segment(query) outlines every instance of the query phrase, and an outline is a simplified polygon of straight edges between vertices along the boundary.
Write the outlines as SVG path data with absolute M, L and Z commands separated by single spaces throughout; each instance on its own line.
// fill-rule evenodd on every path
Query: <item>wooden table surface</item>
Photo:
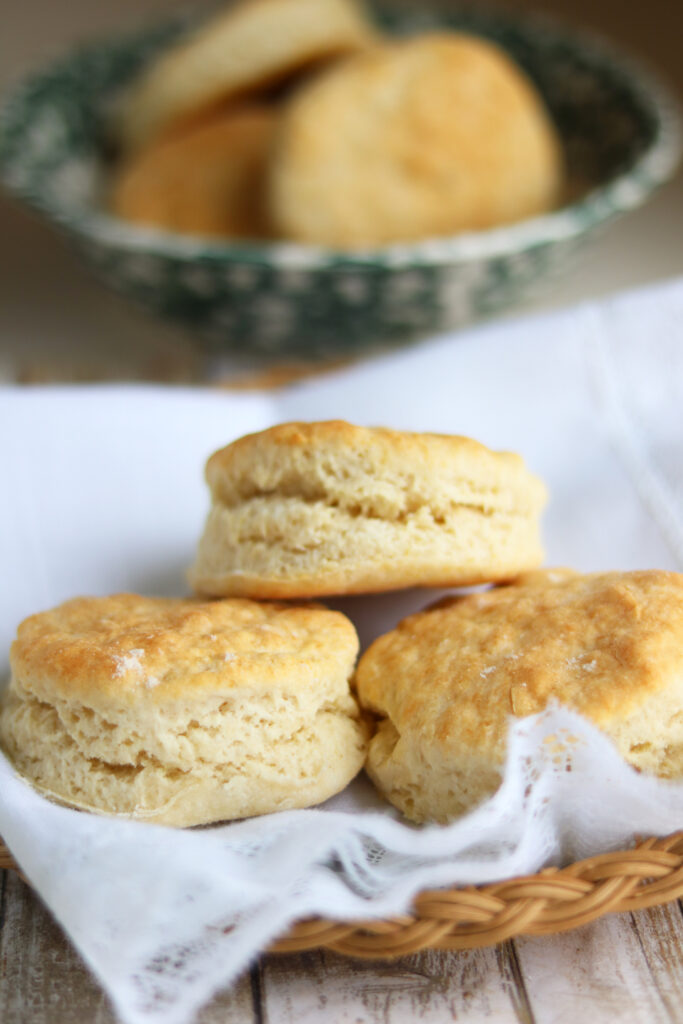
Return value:
M 452 953 L 428 951 L 391 962 L 369 963 L 322 952 L 262 957 L 256 966 L 200 1012 L 196 1024 L 442 1024 L 451 1020 L 463 1024 L 609 1024 L 666 1024 L 683 1021 L 683 913 L 679 902 L 631 914 L 612 915 L 575 931 L 550 937 L 517 939 L 495 948 Z M 4 1024 L 113 1024 L 115 1018 L 101 990 L 32 891 L 12 872 L 3 872 L 0 893 L 0 1021 Z
M 323 953 L 263 957 L 253 969 L 200 1013 L 200 1024 L 407 1024 L 411 1021 L 512 1024 L 661 1024 L 683 1021 L 683 917 L 679 903 L 604 919 L 573 932 L 544 938 L 522 938 L 496 948 L 460 953 L 428 952 L 377 965 Z M 183 334 L 144 317 L 88 279 L 71 253 L 46 228 L 12 204 L 0 200 L 0 380 L 112 378 L 198 381 L 206 369 Z M 57 926 L 27 886 L 13 872 L 0 872 L 0 1024 L 109 1024 L 114 1018 L 107 1000 Z M 682 173 L 645 208 L 620 222 L 589 251 L 580 265 L 534 306 L 547 308 L 683 272 L 683 177 Z M 113 6 L 85 1 L 24 0 L 14 5 L 0 38 L 0 86 L 78 37 L 172 6 L 170 0 L 121 0 Z M 538 5 L 616 37 L 660 66 L 673 82 L 683 86 L 683 62 L 680 57 L 683 4 L 678 0 L 653 0 L 633 6 L 614 0 L 539 0 Z

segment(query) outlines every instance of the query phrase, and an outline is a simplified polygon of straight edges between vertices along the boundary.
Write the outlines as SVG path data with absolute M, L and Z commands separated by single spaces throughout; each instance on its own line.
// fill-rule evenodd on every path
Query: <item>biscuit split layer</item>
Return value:
M 448 822 L 494 793 L 501 781 L 509 719 L 539 713 L 553 700 L 580 713 L 606 732 L 627 762 L 644 771 L 670 778 L 683 776 L 683 575 L 660 571 L 576 575 L 563 570 L 530 573 L 508 586 L 445 601 L 400 623 L 396 629 L 375 641 L 359 662 L 355 683 L 361 704 L 381 719 L 369 749 L 366 768 L 379 790 L 411 820 Z
M 79 598 L 23 622 L 11 652 L 12 678 L 0 715 L 0 739 L 19 772 L 45 794 L 75 807 L 173 825 L 194 825 L 317 804 L 345 787 L 362 766 L 368 733 L 348 686 L 359 644 L 353 626 L 343 615 L 315 606 L 286 606 L 238 600 L 209 603 L 119 595 L 108 598 Z
M 286 424 L 240 439 L 212 456 L 205 470 L 213 501 L 190 579 L 197 592 L 210 595 L 241 595 L 257 598 L 292 597 L 380 591 L 412 586 L 461 585 L 508 578 L 541 563 L 538 517 L 545 502 L 545 488 L 514 453 L 496 453 L 466 438 L 356 427 L 342 421 Z

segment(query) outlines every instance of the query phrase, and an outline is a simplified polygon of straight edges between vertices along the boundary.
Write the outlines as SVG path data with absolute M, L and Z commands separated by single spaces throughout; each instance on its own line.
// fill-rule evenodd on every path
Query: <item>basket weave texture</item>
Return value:
M 519 935 L 541 935 L 568 930 L 587 923 L 607 913 L 631 911 L 669 902 L 683 896 L 683 831 L 667 837 L 646 839 L 631 849 L 594 856 L 561 869 L 547 868 L 536 874 L 484 885 L 422 892 L 415 899 L 412 914 L 396 918 L 342 923 L 318 918 L 298 922 L 272 946 L 270 952 L 287 953 L 326 948 L 350 956 L 371 959 L 394 958 L 427 949 L 461 950 L 494 945 Z M 0 868 L 19 870 L 10 853 L 0 839 Z

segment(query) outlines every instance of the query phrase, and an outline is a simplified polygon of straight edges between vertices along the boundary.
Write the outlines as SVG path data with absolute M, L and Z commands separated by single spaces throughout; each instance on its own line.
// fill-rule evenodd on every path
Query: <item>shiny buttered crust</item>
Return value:
M 213 500 L 190 579 L 197 592 L 213 596 L 296 597 L 384 591 L 402 587 L 453 585 L 506 579 L 541 563 L 538 521 L 546 496 L 544 485 L 527 470 L 518 455 L 494 452 L 467 438 L 359 427 L 340 421 L 316 423 L 288 423 L 242 438 L 211 456 L 205 472 Z
M 211 602 L 149 598 L 126 594 L 103 598 L 80 598 L 23 621 L 11 651 L 12 679 L 0 713 L 0 739 L 19 772 L 44 794 L 79 808 L 178 826 L 194 825 L 317 804 L 342 789 L 359 770 L 365 757 L 367 730 L 348 686 L 359 646 L 353 625 L 341 614 L 316 606 L 261 604 L 239 599 Z
M 271 201 L 275 226 L 283 236 L 303 242 L 346 247 L 370 246 L 483 229 L 533 216 L 554 207 L 559 200 L 563 174 L 560 143 L 537 91 L 521 70 L 495 45 L 467 35 L 440 33 L 385 45 L 351 57 L 302 90 L 292 102 L 278 132 L 271 174 Z
M 131 222 L 177 232 L 211 237 L 254 238 L 266 237 L 270 232 L 265 199 L 265 184 L 271 139 L 277 118 L 273 110 L 265 107 L 252 106 L 213 114 L 188 126 L 183 130 L 154 141 L 130 157 L 117 172 L 110 199 L 113 214 Z
M 375 33 L 355 0 L 241 0 L 203 23 L 200 28 L 153 60 L 131 84 L 120 102 L 116 120 L 117 133 L 124 148 L 135 149 L 176 121 L 212 104 L 262 89 L 311 63 L 356 50 L 371 43 Z
M 510 585 L 447 600 L 402 622 L 396 629 L 375 641 L 359 662 L 356 681 L 360 704 L 381 718 L 370 747 L 366 768 L 380 791 L 407 816 L 416 821 L 448 822 L 490 796 L 500 785 L 509 717 L 533 715 L 554 701 L 589 718 L 613 740 L 622 756 L 640 770 L 670 778 L 683 775 L 683 575 L 660 571 L 578 575 L 565 571 L 544 571 L 526 575 Z

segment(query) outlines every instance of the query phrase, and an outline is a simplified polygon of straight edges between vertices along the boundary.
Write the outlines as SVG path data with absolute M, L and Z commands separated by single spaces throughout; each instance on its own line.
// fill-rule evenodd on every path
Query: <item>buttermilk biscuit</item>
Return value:
M 12 678 L 0 715 L 0 739 L 19 772 L 43 794 L 79 808 L 181 827 L 316 804 L 342 789 L 360 769 L 365 756 L 366 730 L 348 686 L 357 651 L 355 628 L 343 615 L 312 605 L 288 606 L 233 600 L 206 603 L 190 600 L 155 599 L 126 594 L 104 598 L 79 598 L 23 621 L 11 651 Z
M 513 453 L 495 453 L 467 438 L 357 427 L 342 421 L 285 424 L 243 438 L 212 455 L 205 472 L 213 501 L 190 579 L 195 589 L 203 594 L 261 597 L 290 597 L 380 591 L 404 587 L 452 585 L 504 579 L 539 564 L 542 556 L 537 523 L 545 498 L 545 488 Z
M 466 35 L 443 33 L 412 38 L 355 55 L 300 91 L 290 105 L 278 133 L 271 173 L 271 199 L 274 224 L 282 235 L 303 242 L 353 247 L 404 241 L 485 228 L 535 215 L 552 207 L 558 201 L 562 176 L 560 148 L 556 133 L 534 87 L 519 68 L 495 45 Z
M 659 571 L 578 575 L 563 571 L 530 573 L 510 585 L 446 601 L 404 620 L 394 631 L 376 640 L 361 659 L 356 678 L 359 701 L 382 719 L 370 746 L 366 769 L 381 792 L 413 821 L 448 822 L 491 795 L 500 786 L 509 718 L 536 714 L 554 700 L 591 720 L 613 740 L 622 757 L 640 770 L 670 778 L 683 775 L 683 575 Z
M 128 159 L 118 173 L 113 186 L 110 202 L 112 212 L 123 219 L 176 232 L 207 236 L 242 238 L 258 238 L 268 235 L 268 221 L 264 199 L 267 158 L 276 115 L 270 108 L 254 106 L 214 114 L 179 131 L 154 141 Z
M 121 100 L 117 114 L 117 133 L 124 148 L 136 148 L 174 122 L 204 107 L 269 86 L 314 62 L 353 51 L 370 43 L 375 33 L 354 0 L 242 0 L 215 15 L 194 32 L 153 61 L 130 86 Z

